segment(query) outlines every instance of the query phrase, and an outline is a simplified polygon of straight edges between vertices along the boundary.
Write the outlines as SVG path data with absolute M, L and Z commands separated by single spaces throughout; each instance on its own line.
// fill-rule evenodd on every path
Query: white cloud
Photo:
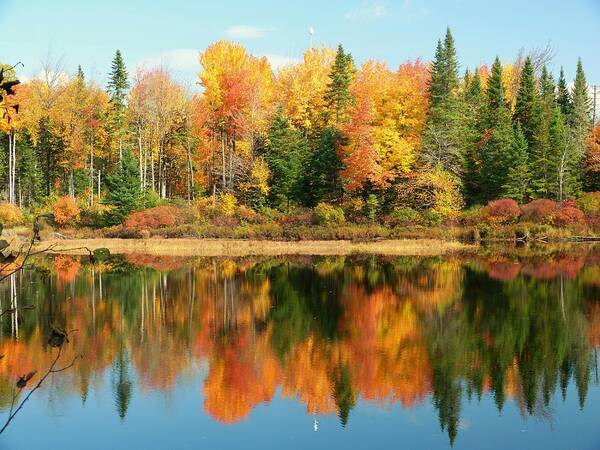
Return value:
M 346 19 L 353 21 L 361 20 L 365 21 L 370 20 L 382 19 L 390 16 L 391 15 L 387 7 L 383 3 L 377 2 L 363 2 L 361 6 L 354 10 L 350 11 L 345 15 Z
M 158 67 L 156 66 L 177 70 L 194 70 L 199 69 L 199 50 L 188 48 L 181 48 L 164 51 L 138 62 L 136 66 L 145 68 Z
M 302 61 L 300 58 L 295 57 L 291 57 L 277 54 L 263 54 L 262 56 L 266 57 L 272 67 L 273 71 L 277 71 L 287 66 L 299 63 Z
M 236 39 L 245 39 L 260 38 L 266 35 L 267 30 L 255 26 L 243 25 L 235 25 L 231 26 L 225 30 L 225 34 L 230 37 Z

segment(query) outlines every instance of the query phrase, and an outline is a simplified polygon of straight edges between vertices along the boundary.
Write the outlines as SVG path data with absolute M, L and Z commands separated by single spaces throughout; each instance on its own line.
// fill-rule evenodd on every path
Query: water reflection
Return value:
M 204 367 L 207 371 L 198 400 L 212 419 L 225 423 L 240 423 L 260 404 L 270 404 L 277 393 L 301 403 L 318 428 L 318 416 L 336 414 L 342 427 L 352 427 L 352 413 L 359 399 L 384 408 L 395 404 L 407 409 L 428 401 L 435 407 L 441 427 L 453 443 L 459 431 L 463 401 L 490 395 L 501 413 L 507 401 L 515 402 L 523 415 L 553 422 L 552 399 L 567 396 L 568 386 L 575 385 L 580 408 L 584 408 L 590 384 L 598 384 L 596 348 L 600 345 L 600 259 L 595 256 L 554 255 L 541 258 L 405 258 L 361 257 L 246 259 L 241 260 L 160 258 L 134 254 L 95 264 L 65 256 L 36 259 L 30 268 L 5 280 L 0 287 L 0 306 L 3 310 L 21 305 L 34 305 L 34 309 L 3 317 L 0 328 L 0 407 L 6 412 L 12 400 L 14 383 L 20 375 L 49 366 L 54 356 L 45 339 L 52 328 L 78 330 L 64 351 L 66 360 L 83 355 L 73 369 L 54 378 L 49 388 L 56 399 L 79 396 L 85 404 L 91 389 L 109 380 L 116 414 L 125 422 L 134 390 L 170 392 L 179 382 Z

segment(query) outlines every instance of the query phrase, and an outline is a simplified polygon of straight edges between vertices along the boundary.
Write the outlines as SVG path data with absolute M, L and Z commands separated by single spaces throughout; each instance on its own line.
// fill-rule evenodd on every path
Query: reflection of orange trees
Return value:
M 209 359 L 210 371 L 204 386 L 205 401 L 204 408 L 213 418 L 225 423 L 232 423 L 244 419 L 254 407 L 263 402 L 269 402 L 272 398 L 280 378 L 279 373 L 280 369 L 277 361 L 269 350 L 267 335 L 263 335 L 254 341 L 247 330 L 230 339 L 225 345 L 217 347 Z
M 405 276 L 401 276 L 395 288 L 401 297 L 409 300 L 416 306 L 418 310 L 427 313 L 443 310 L 454 302 L 460 296 L 460 292 L 462 280 L 462 263 L 456 259 L 444 259 L 429 264 L 425 267 L 420 267 L 410 272 Z
M 497 258 L 490 258 L 482 262 L 483 267 L 491 278 L 502 281 L 507 281 L 514 280 L 519 274 L 521 270 L 521 262 L 510 259 L 501 257 Z
M 73 257 L 62 255 L 57 255 L 54 259 L 54 268 L 56 272 L 57 276 L 57 281 L 65 283 L 70 283 L 74 281 L 81 267 L 81 264 L 79 260 Z
M 364 398 L 380 402 L 391 401 L 400 401 L 403 406 L 411 406 L 422 400 L 430 389 L 431 369 L 414 306 L 409 302 L 399 302 L 388 286 L 369 293 L 365 292 L 364 288 L 353 285 L 344 294 L 344 315 L 340 325 L 344 339 L 339 347 L 344 360 L 348 361 L 354 385 Z

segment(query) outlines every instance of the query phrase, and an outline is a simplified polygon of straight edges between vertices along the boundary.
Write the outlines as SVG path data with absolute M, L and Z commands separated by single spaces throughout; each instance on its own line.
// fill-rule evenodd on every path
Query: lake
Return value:
M 594 449 L 600 447 L 600 396 L 597 349 L 600 344 L 600 255 L 586 248 L 534 254 L 426 257 L 374 257 L 178 258 L 131 254 L 98 261 L 61 255 L 31 259 L 25 269 L 1 281 L 0 366 L 0 425 L 40 378 L 51 366 L 56 370 L 28 400 L 0 437 L 0 449 L 188 449 L 376 448 L 441 449 Z M 38 371 L 20 393 L 16 387 L 18 378 L 34 370 Z M 58 345 L 48 337 L 58 335 L 66 338 Z

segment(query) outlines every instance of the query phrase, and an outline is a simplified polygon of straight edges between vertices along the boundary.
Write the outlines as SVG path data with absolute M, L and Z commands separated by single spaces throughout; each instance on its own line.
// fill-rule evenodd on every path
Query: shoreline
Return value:
M 188 239 L 184 238 L 168 239 L 161 238 L 139 239 L 100 238 L 96 239 L 66 239 L 42 241 L 34 246 L 33 251 L 41 251 L 50 247 L 53 254 L 89 255 L 89 250 L 107 248 L 112 254 L 139 253 L 161 256 L 204 256 L 208 257 L 229 256 L 245 256 L 310 255 L 321 256 L 334 255 L 369 254 L 404 256 L 433 256 L 444 255 L 455 252 L 474 251 L 479 245 L 438 239 L 404 239 L 369 241 L 329 240 L 278 241 L 262 240 L 212 239 Z

